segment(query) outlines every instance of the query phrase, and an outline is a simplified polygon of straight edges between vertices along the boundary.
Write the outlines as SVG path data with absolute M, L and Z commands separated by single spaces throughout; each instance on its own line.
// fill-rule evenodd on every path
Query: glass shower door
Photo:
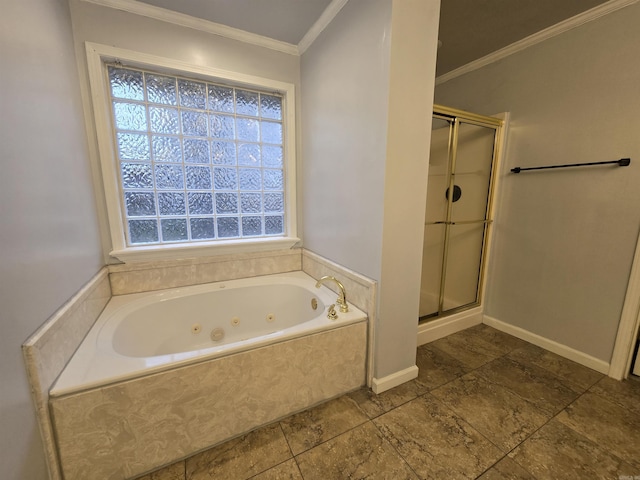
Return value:
M 440 303 L 446 226 L 444 222 L 447 216 L 448 202 L 443 193 L 449 185 L 450 168 L 451 142 L 453 131 L 453 122 L 449 119 L 433 117 L 432 133 L 426 207 L 420 303 L 419 313 L 420 317 L 428 316 L 436 314 L 440 311 Z
M 496 126 L 484 126 L 476 122 L 467 122 L 454 117 L 434 115 L 425 222 L 420 309 L 420 319 L 431 318 L 472 306 L 479 302 L 485 241 L 489 216 L 490 195 L 496 133 Z
M 460 122 L 457 137 L 457 147 L 451 179 L 451 187 L 455 192 L 451 206 L 448 226 L 449 232 L 445 260 L 445 278 L 443 288 L 443 312 L 477 303 L 479 292 L 484 245 L 488 215 L 489 198 L 496 129 Z

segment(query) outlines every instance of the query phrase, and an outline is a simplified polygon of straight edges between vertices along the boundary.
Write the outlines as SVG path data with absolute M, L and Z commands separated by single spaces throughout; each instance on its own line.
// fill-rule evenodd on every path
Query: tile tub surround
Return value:
M 348 269 L 306 249 L 302 249 L 302 270 L 313 278 L 318 279 L 326 275 L 334 276 L 344 285 L 347 295 L 347 302 L 351 303 L 367 314 L 369 327 L 367 366 L 367 386 L 371 386 L 373 370 L 373 348 L 375 337 L 375 327 L 377 319 L 377 282 L 367 277 Z M 337 287 L 332 281 L 324 284 L 337 294 Z
M 50 478 L 56 480 L 61 478 L 48 405 L 48 393 L 50 388 L 110 299 L 111 293 L 107 267 L 98 272 L 84 287 L 61 308 L 23 344 L 22 349 L 43 444 Z
M 365 382 L 367 321 L 237 354 L 49 400 L 57 437 L 61 464 L 65 479 L 104 478 L 131 478 L 190 455 L 278 419 L 361 387 Z
M 228 280 L 302 270 L 301 249 L 293 248 L 284 250 L 214 256 L 152 262 L 141 262 L 111 265 L 109 267 L 110 278 L 113 295 L 135 293 Z
M 432 479 L 527 480 L 607 479 L 618 480 L 640 475 L 637 452 L 640 439 L 639 378 L 618 382 L 576 363 L 483 325 L 449 336 L 447 342 L 434 342 L 418 347 L 417 358 L 422 376 L 378 395 L 364 388 L 289 417 L 144 476 L 138 480 L 246 480 L 289 479 L 294 480 L 361 478 L 391 479 L 414 478 Z M 528 403 L 527 410 L 544 417 L 539 429 L 523 438 L 504 419 L 514 418 L 525 426 L 534 416 L 518 416 L 523 401 Z M 473 411 L 451 403 L 458 395 L 472 398 L 474 391 L 461 392 L 459 386 L 484 383 L 484 392 L 475 398 L 480 402 Z M 505 438 L 520 439 L 520 443 L 511 451 L 499 447 Z M 454 345 L 469 353 L 456 358 L 446 352 Z M 496 346 L 489 355 L 479 355 L 488 339 Z M 487 429 L 483 416 L 499 413 L 492 427 Z

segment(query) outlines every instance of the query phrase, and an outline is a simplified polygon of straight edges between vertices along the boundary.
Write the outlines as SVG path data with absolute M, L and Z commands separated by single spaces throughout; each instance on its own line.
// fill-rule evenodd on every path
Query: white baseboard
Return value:
M 604 374 L 608 374 L 610 365 L 606 362 L 574 349 L 516 326 L 511 325 L 484 314 L 482 323 L 521 339 L 556 354 Z
M 475 308 L 440 319 L 435 320 L 424 323 L 418 326 L 418 330 L 417 345 L 419 346 L 433 341 L 482 323 L 483 319 L 482 310 L 480 306 Z
M 416 365 L 410 367 L 379 379 L 374 377 L 372 383 L 371 387 L 374 393 L 379 394 L 392 388 L 402 384 L 411 380 L 417 378 L 419 369 Z

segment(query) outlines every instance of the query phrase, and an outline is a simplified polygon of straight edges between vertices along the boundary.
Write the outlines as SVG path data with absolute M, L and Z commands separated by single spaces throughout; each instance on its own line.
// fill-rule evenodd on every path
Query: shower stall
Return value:
M 419 319 L 421 324 L 478 306 L 481 302 L 489 232 L 492 221 L 492 200 L 495 183 L 495 173 L 502 130 L 504 123 L 502 119 L 482 116 L 445 107 L 434 105 L 433 120 L 426 206 Z

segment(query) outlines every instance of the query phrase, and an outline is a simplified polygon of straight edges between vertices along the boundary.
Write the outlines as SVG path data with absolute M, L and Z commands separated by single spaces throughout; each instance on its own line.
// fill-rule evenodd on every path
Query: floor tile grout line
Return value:
M 367 419 L 361 423 L 346 430 L 313 446 L 302 451 L 297 454 L 294 454 L 292 458 L 297 458 L 297 457 L 306 453 L 312 450 L 317 447 L 333 440 L 370 422 L 372 423 L 372 419 Z
M 376 424 L 376 423 L 371 420 L 371 422 L 376 429 L 380 434 L 381 436 L 391 447 L 407 466 L 416 476 L 419 480 L 423 478 L 412 466 L 401 453 L 393 444 Z M 412 399 L 415 400 L 417 399 Z M 390 412 L 385 412 L 388 413 Z
M 615 401 L 613 397 L 608 395 L 608 389 L 603 387 L 604 393 L 599 393 L 592 390 L 596 385 L 605 379 L 610 377 L 605 376 L 597 381 L 587 389 L 584 393 L 588 392 L 601 398 L 627 411 L 631 415 L 636 416 L 640 416 L 638 413 L 632 410 L 625 405 L 622 404 Z M 626 379 L 622 381 L 627 381 Z
M 282 420 L 278 421 L 278 423 L 279 426 L 286 443 L 289 449 L 290 454 L 292 459 L 295 455 L 293 454 L 293 450 L 291 446 L 288 438 L 286 434 L 282 425 Z
M 539 430 L 546 425 L 561 412 L 583 395 L 586 391 L 581 393 L 575 392 L 579 395 L 566 405 L 559 411 L 554 414 L 543 424 L 528 435 L 521 441 L 501 457 L 496 463 L 509 455 L 514 450 L 520 446 Z M 503 452 L 502 448 L 495 444 L 496 443 L 482 433 L 471 423 L 466 419 L 458 414 L 455 410 L 437 397 L 430 395 L 448 410 L 460 418 L 474 429 L 478 433 L 501 452 Z M 476 371 L 492 362 L 505 357 L 519 348 L 515 348 L 506 353 L 491 360 L 482 365 L 475 368 L 470 371 L 459 376 L 437 387 L 435 387 L 421 396 L 423 396 L 447 384 L 457 380 Z M 539 408 L 507 387 L 503 387 L 523 400 L 540 410 Z M 554 372 L 544 369 L 555 377 L 561 379 Z M 528 365 L 516 361 L 526 368 Z M 598 379 L 594 384 L 599 382 L 602 379 Z M 520 464 L 517 464 L 523 468 Z M 524 469 L 529 473 L 528 470 Z M 546 417 L 546 412 L 544 412 Z
M 586 391 L 577 396 L 574 400 L 570 402 L 563 408 L 519 443 L 510 450 L 506 455 L 506 457 L 528 440 L 539 431 L 546 426 L 552 421 L 554 420 L 571 405 L 579 400 L 586 392 Z M 569 429 L 576 434 L 586 439 L 591 442 L 593 441 L 581 433 L 572 428 L 557 420 L 560 423 L 565 427 Z M 535 478 L 535 476 L 526 468 L 520 464 L 517 460 L 512 457 L 508 457 L 513 461 L 530 474 Z M 618 458 L 620 458 L 617 455 L 605 448 L 601 447 L 608 453 Z M 623 461 L 625 460 L 619 459 Z
M 412 473 L 420 477 L 410 464 L 381 430 L 375 420 L 417 399 L 428 396 L 468 425 L 498 450 L 501 455 L 497 460 L 476 478 L 480 477 L 493 468 L 507 457 L 530 474 L 534 478 L 536 477 L 513 458 L 509 456 L 517 449 L 527 442 L 542 429 L 549 425 L 554 419 L 577 435 L 591 442 L 595 442 L 590 437 L 559 421 L 558 417 L 588 393 L 594 395 L 623 409 L 633 415 L 638 415 L 624 405 L 614 400 L 613 396 L 608 396 L 609 390 L 604 386 L 600 392 L 592 390 L 608 377 L 601 376 L 591 382 L 589 375 L 585 379 L 591 384 L 585 388 L 567 378 L 561 376 L 554 370 L 527 360 L 527 358 L 517 359 L 508 356 L 528 346 L 521 345 L 491 358 L 482 364 L 474 367 L 469 366 L 454 356 L 435 346 L 429 347 L 452 358 L 457 359 L 465 371 L 451 379 L 437 386 L 429 387 L 421 394 L 416 393 L 421 390 L 415 380 L 409 393 L 416 395 L 406 399 L 400 395 L 401 402 L 388 407 L 381 407 L 382 413 L 371 417 L 360 405 L 356 400 L 352 398 L 356 406 L 366 418 L 362 422 L 299 453 L 294 455 L 289 439 L 285 433 L 282 420 L 278 420 L 278 425 L 287 445 L 290 456 L 281 462 L 251 476 L 252 478 L 293 459 L 300 476 L 305 479 L 298 461 L 298 457 L 315 448 L 320 446 L 365 425 L 369 422 L 402 460 Z M 526 369 L 533 367 L 540 368 L 555 378 L 563 385 L 573 390 L 577 396 L 566 404 L 558 411 L 554 413 L 542 424 L 506 452 L 483 434 L 472 424 L 441 399 L 433 395 L 434 391 L 470 374 L 478 371 L 503 358 L 506 358 L 522 366 Z M 492 382 L 481 376 L 486 381 L 493 384 L 499 385 L 523 400 L 532 405 L 546 417 L 548 413 L 539 408 L 507 386 Z M 605 452 L 624 463 L 629 463 L 623 457 L 604 446 L 600 446 Z M 183 459 L 184 479 L 187 480 L 187 462 L 188 458 Z M 490 343 L 486 339 L 478 338 L 485 343 Z M 371 401 L 369 396 L 365 401 Z M 570 363 L 576 363 L 567 359 Z M 561 401 L 560 405 L 566 403 Z
M 304 476 L 301 469 L 297 459 L 294 455 L 293 459 L 295 463 L 297 469 L 300 475 L 300 478 L 303 480 L 304 480 Z
M 291 460 L 295 461 L 296 467 L 300 473 L 301 478 L 302 477 L 302 473 L 300 470 L 300 466 L 299 466 L 297 461 L 296 460 L 293 456 L 286 459 L 259 472 L 246 478 L 245 480 L 250 480 L 257 477 L 257 476 L 269 471 Z
M 475 426 L 469 421 L 462 416 L 446 403 L 437 397 L 431 394 L 432 399 L 439 403 L 441 405 L 447 410 L 471 427 L 474 431 L 496 448 L 500 453 L 503 453 L 503 449 L 499 446 L 492 440 L 483 433 Z M 505 457 L 510 452 L 506 452 L 501 459 Z
M 291 457 L 286 459 L 276 464 L 272 465 L 272 466 L 252 475 L 251 476 L 246 478 L 245 480 L 250 480 L 266 472 L 283 464 L 291 460 L 295 460 L 293 456 Z
M 528 363 L 544 370 L 559 378 L 564 383 L 568 383 L 570 387 L 575 387 L 579 389 L 581 394 L 588 390 L 607 376 L 601 373 L 601 378 L 596 379 L 591 385 L 585 388 L 571 380 L 561 376 L 556 372 L 543 365 L 536 364 L 536 363 L 511 359 L 527 367 L 526 363 Z M 508 355 L 515 351 L 520 350 L 528 346 L 533 346 L 547 353 L 555 355 L 564 361 L 568 362 L 577 366 L 596 373 L 600 373 L 592 369 L 560 355 L 528 342 L 526 346 L 519 347 L 506 354 Z
M 572 389 L 570 390 L 578 396 L 562 406 L 559 411 L 554 411 L 552 410 L 549 412 L 543 408 L 537 405 L 533 402 L 508 386 L 497 382 L 490 379 L 479 373 L 479 378 L 488 383 L 505 389 L 533 408 L 540 412 L 545 416 L 550 415 L 550 418 L 552 418 L 578 398 L 582 395 L 582 393 L 576 392 Z M 562 385 L 568 388 L 564 382 L 560 381 Z M 526 368 L 528 366 L 520 364 Z M 559 380 L 562 380 L 558 377 L 555 377 Z
M 526 368 L 533 365 L 544 370 L 551 375 L 556 378 L 564 385 L 574 391 L 578 395 L 574 399 L 565 405 L 559 411 L 554 414 L 545 422 L 516 445 L 499 460 L 495 463 L 497 463 L 507 456 L 529 439 L 553 420 L 564 411 L 588 392 L 592 394 L 597 395 L 606 400 L 612 403 L 618 404 L 611 399 L 590 390 L 607 376 L 602 376 L 594 381 L 586 388 L 558 375 L 558 373 L 543 366 L 532 362 L 520 361 L 507 356 L 513 352 L 526 347 L 522 346 L 510 350 L 502 355 L 494 358 L 477 367 L 471 369 L 471 371 L 455 377 L 455 378 L 436 387 L 429 389 L 428 394 L 434 390 L 463 377 L 484 367 L 490 363 L 501 358 L 507 357 Z M 616 453 L 611 451 L 607 448 L 603 448 L 607 453 L 624 462 L 626 461 L 619 457 Z M 593 441 L 579 432 L 576 431 L 570 427 L 566 427 L 588 440 Z M 517 464 L 535 478 L 535 476 L 511 457 L 510 458 Z M 456 411 L 444 403 L 440 402 L 448 409 L 457 415 Z M 619 405 L 627 411 L 634 413 L 622 405 Z M 478 432 L 494 445 L 493 442 L 479 432 Z M 472 424 L 465 420 L 470 425 L 477 430 Z M 442 352 L 438 347 L 434 346 L 438 350 Z M 511 391 L 508 387 L 504 387 Z M 578 391 L 575 390 L 577 387 Z
M 610 455 L 625 463 L 630 464 L 626 459 L 619 456 L 619 454 L 609 449 L 608 446 L 600 444 L 600 443 L 581 432 L 570 426 L 558 420 L 564 427 L 569 429 L 576 434 L 587 440 L 592 443 L 597 445 L 603 450 Z M 589 391 L 587 390 L 557 414 L 554 418 L 555 418 L 576 402 Z M 611 401 L 599 395 L 598 396 L 610 402 Z M 596 395 L 598 395 L 590 391 L 589 393 Z

